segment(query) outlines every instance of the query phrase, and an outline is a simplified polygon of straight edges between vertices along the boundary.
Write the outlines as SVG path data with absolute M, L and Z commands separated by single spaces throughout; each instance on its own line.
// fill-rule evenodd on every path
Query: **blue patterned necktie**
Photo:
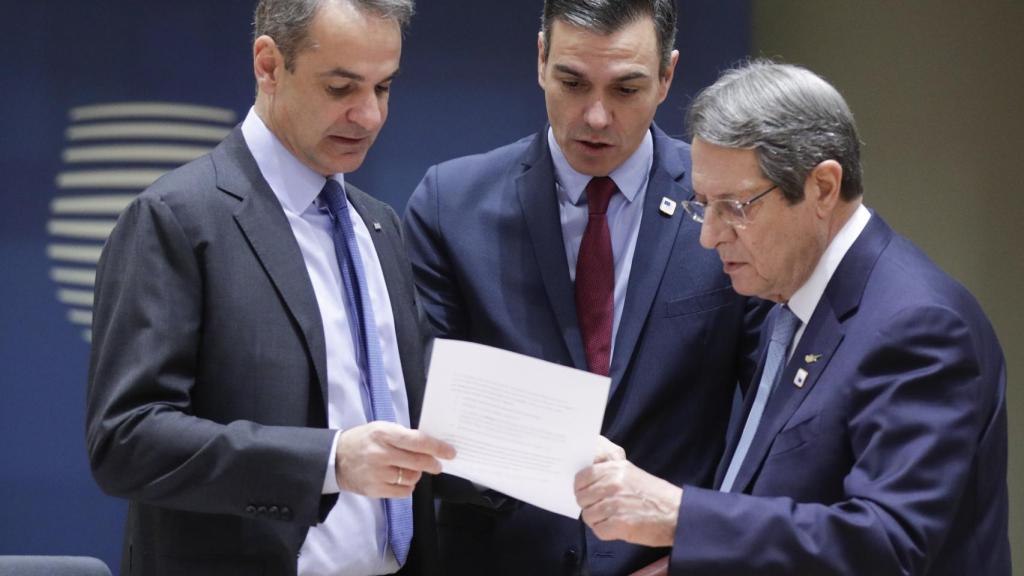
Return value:
M 364 383 L 370 402 L 371 412 L 369 420 L 396 421 L 392 399 L 386 378 L 379 339 L 364 268 L 359 251 L 354 229 L 348 210 L 346 195 L 340 184 L 332 179 L 328 179 L 321 193 L 331 215 L 333 241 L 345 292 L 345 300 L 350 325 L 357 329 L 352 330 Z M 400 565 L 404 565 L 409 551 L 413 531 L 411 498 L 385 499 L 385 510 L 388 529 L 388 540 L 396 558 Z
M 763 415 L 766 404 L 777 382 L 786 358 L 788 350 L 797 329 L 801 322 L 789 308 L 783 305 L 778 307 L 764 367 L 758 388 L 739 440 L 720 488 L 721 492 L 729 492 L 732 488 L 736 478 L 754 438 Z

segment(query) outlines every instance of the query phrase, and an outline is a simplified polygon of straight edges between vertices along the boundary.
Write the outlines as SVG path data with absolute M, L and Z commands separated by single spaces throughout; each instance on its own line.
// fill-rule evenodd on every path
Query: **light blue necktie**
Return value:
M 320 195 L 328 206 L 332 221 L 332 236 L 346 296 L 346 305 L 364 384 L 370 400 L 370 420 L 396 421 L 392 398 L 387 383 L 382 357 L 380 344 L 364 268 L 347 206 L 347 198 L 341 185 L 333 179 L 328 179 Z M 404 565 L 408 554 L 413 532 L 411 498 L 385 499 L 385 511 L 388 528 L 388 541 L 399 564 Z
M 729 492 L 731 489 L 757 431 L 769 398 L 774 388 L 786 359 L 788 350 L 800 322 L 796 315 L 787 307 L 783 305 L 778 308 L 766 357 L 765 364 L 756 394 L 741 435 L 720 488 L 721 492 Z

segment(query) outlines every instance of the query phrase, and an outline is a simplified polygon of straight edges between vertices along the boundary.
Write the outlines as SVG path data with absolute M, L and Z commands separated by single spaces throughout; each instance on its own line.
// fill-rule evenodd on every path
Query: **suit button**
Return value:
M 256 507 L 250 504 L 245 508 L 245 512 L 248 514 L 254 514 L 256 511 Z
M 564 557 L 565 561 L 568 565 L 573 566 L 577 565 L 579 561 L 579 554 L 575 547 L 571 547 L 565 552 Z
M 278 506 L 273 505 L 269 507 L 269 514 L 274 517 L 277 517 L 279 514 L 279 510 Z
M 267 506 L 259 506 L 257 509 L 257 513 L 258 515 L 262 515 L 266 514 L 267 510 Z
M 284 517 L 288 517 L 291 515 L 291 511 L 289 507 L 285 506 L 282 506 L 280 510 L 282 516 Z

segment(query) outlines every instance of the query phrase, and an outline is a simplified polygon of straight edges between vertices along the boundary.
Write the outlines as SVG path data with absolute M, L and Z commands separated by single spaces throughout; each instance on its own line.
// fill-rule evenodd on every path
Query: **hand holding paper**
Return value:
M 574 518 L 581 514 L 572 489 L 576 472 L 590 466 L 598 452 L 599 434 L 610 383 L 609 378 L 478 344 L 440 339 L 435 341 L 419 429 L 454 446 L 457 452 L 455 459 L 442 462 L 444 472 L 465 478 L 541 508 Z M 615 445 L 613 449 L 602 443 L 602 453 L 608 460 L 616 457 Z

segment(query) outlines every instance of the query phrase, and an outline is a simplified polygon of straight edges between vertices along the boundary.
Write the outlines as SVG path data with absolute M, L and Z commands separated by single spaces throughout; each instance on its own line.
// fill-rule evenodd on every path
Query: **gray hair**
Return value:
M 254 21 L 254 39 L 266 35 L 272 38 L 283 55 L 286 69 L 293 72 L 295 58 L 301 52 L 309 47 L 309 27 L 322 5 L 331 0 L 260 0 L 255 10 Z M 348 2 L 359 10 L 384 18 L 397 21 L 403 30 L 407 27 L 415 11 L 414 0 L 339 0 Z
M 687 121 L 691 137 L 722 147 L 755 150 L 764 176 L 777 184 L 791 205 L 802 201 L 805 178 L 822 161 L 835 159 L 842 167 L 841 199 L 849 201 L 862 195 L 860 145 L 853 116 L 846 102 L 836 89 L 819 76 L 802 67 L 756 59 L 726 72 L 714 83 L 696 96 L 689 110 Z
M 544 60 L 547 61 L 550 49 L 551 28 L 555 19 L 599 34 L 608 35 L 644 17 L 649 17 L 653 19 L 655 27 L 660 60 L 660 74 L 664 76 L 671 61 L 671 53 L 674 48 L 676 34 L 677 12 L 674 0 L 545 0 L 542 16 L 541 29 L 544 46 Z

